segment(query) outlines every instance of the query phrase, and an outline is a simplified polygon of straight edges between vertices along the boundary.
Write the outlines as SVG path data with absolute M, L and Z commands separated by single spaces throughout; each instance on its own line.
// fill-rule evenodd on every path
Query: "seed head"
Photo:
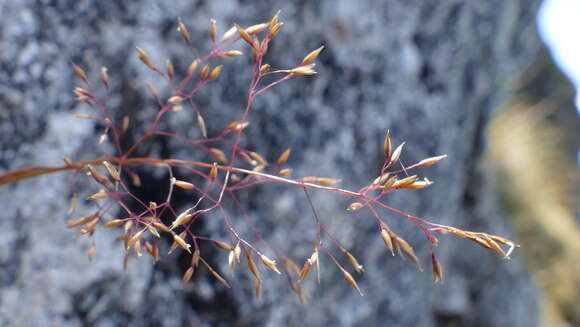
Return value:
M 317 49 L 314 50 L 304 57 L 300 65 L 301 66 L 307 65 L 313 62 L 318 56 L 324 48 L 324 46 L 322 46 Z

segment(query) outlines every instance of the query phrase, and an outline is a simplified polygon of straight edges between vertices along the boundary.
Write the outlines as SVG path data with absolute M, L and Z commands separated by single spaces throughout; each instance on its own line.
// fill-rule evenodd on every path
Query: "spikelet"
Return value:
M 124 134 L 127 130 L 129 126 L 130 120 L 129 116 L 125 115 L 123 118 L 119 128 L 120 134 Z
M 255 47 L 255 45 L 252 38 L 249 33 L 242 28 L 236 25 L 236 28 L 241 38 L 254 49 Z
M 230 284 L 210 266 L 209 265 L 205 260 L 201 260 L 202 262 L 214 277 L 228 288 L 231 288 Z
M 215 19 L 212 19 L 211 18 L 210 23 L 209 35 L 212 42 L 215 43 L 215 39 L 217 34 L 217 24 Z
M 363 272 L 364 271 L 364 267 L 363 266 L 359 264 L 358 260 L 348 251 L 345 249 L 341 249 L 341 250 L 351 265 L 359 274 Z
M 289 168 L 284 168 L 286 169 L 282 169 L 278 172 L 278 176 L 284 177 L 290 175 L 292 173 L 293 169 Z
M 217 177 L 218 171 L 217 167 L 217 163 L 215 162 L 214 161 L 212 168 L 211 167 L 209 176 L 212 181 L 214 181 Z
M 248 34 L 253 35 L 258 34 L 265 30 L 269 25 L 269 23 L 259 23 L 261 24 L 256 24 L 245 28 L 245 30 Z
M 209 151 L 210 155 L 214 157 L 214 159 L 215 159 L 223 163 L 227 163 L 227 158 L 223 151 L 219 150 L 221 149 L 214 148 L 210 148 Z
M 135 47 L 135 49 L 137 53 L 139 58 L 149 69 L 153 70 L 157 70 L 155 66 L 150 60 L 148 56 L 145 51 L 138 47 Z
M 269 259 L 269 258 L 262 254 L 260 254 L 259 257 L 263 264 L 273 271 L 279 274 L 281 274 L 276 265 L 276 261 L 274 260 Z
M 194 189 L 195 187 L 194 185 L 188 182 L 182 181 L 180 180 L 176 180 L 174 183 L 174 185 L 182 189 L 187 190 Z
M 165 63 L 166 65 L 166 72 L 169 79 L 172 79 L 174 75 L 174 66 L 171 60 L 167 59 Z
M 324 48 L 324 46 L 322 46 L 312 51 L 307 55 L 304 57 L 300 65 L 301 66 L 307 65 L 311 63 L 317 58 L 320 53 Z
M 446 155 L 439 155 L 441 156 L 430 157 L 422 160 L 414 166 L 419 167 L 427 167 L 439 162 L 440 161 L 448 156 Z
M 196 70 L 198 66 L 199 62 L 197 59 L 195 61 L 194 59 L 188 67 L 187 72 L 187 76 L 192 76 Z
M 253 276 L 257 279 L 260 279 L 260 275 L 259 271 L 252 258 L 252 256 L 250 252 L 248 251 L 246 251 L 246 264 L 248 267 Z
M 280 166 L 284 165 L 287 161 L 291 152 L 291 149 L 286 149 L 280 156 L 277 161 L 276 166 L 280 167 Z
M 181 282 L 183 286 L 184 285 L 187 284 L 190 280 L 193 274 L 194 270 L 194 268 L 193 267 L 189 267 L 183 275 Z
M 388 130 L 386 135 L 385 138 L 383 146 L 384 153 L 388 161 L 389 160 L 390 162 L 392 147 L 392 145 L 390 137 L 390 130 Z
M 97 219 L 97 215 L 96 214 L 92 214 L 81 218 L 75 219 L 71 219 L 67 220 L 67 227 L 69 228 L 73 228 L 82 226 L 94 220 L 95 219 Z
M 202 69 L 200 73 L 200 80 L 205 80 L 207 77 L 209 73 L 209 66 L 207 63 Z
M 218 65 L 212 70 L 209 76 L 209 80 L 212 81 L 216 79 L 220 74 L 223 68 L 223 65 Z
M 212 241 L 212 243 L 219 248 L 226 251 L 231 251 L 234 249 L 231 246 L 226 243 L 219 241 L 216 240 Z
M 391 237 L 387 230 L 383 228 L 381 228 L 380 235 L 383 241 L 387 247 L 391 252 L 394 257 L 395 253 L 394 255 L 394 249 Z
M 394 150 L 391 159 L 390 157 L 390 162 L 391 164 L 397 162 L 400 158 L 401 153 L 403 148 L 405 144 L 405 142 L 403 142 Z
M 442 284 L 442 278 L 443 276 L 441 267 L 439 262 L 433 253 L 431 257 L 432 265 L 432 272 L 435 282 L 441 282 Z
M 363 204 L 359 202 L 353 202 L 347 207 L 347 211 L 354 211 L 358 210 L 363 207 Z
M 197 126 L 201 133 L 204 138 L 207 138 L 207 131 L 205 121 L 202 115 L 198 112 L 197 115 L 196 122 Z
M 403 239 L 397 236 L 393 236 L 394 243 L 398 244 L 404 255 L 417 266 L 418 269 L 422 271 L 422 268 L 420 262 L 416 256 L 412 247 Z
M 178 25 L 177 30 L 185 41 L 188 43 L 190 43 L 190 36 L 188 31 L 184 24 L 183 24 L 181 20 L 178 20 Z
M 75 73 L 83 82 L 88 83 L 88 79 L 86 74 L 84 70 L 80 67 L 77 65 L 73 63 L 73 69 Z
M 339 267 L 343 275 L 343 276 L 350 286 L 356 290 L 362 297 L 363 295 L 363 294 L 360 289 L 354 278 L 353 278 L 351 274 L 341 267 Z
M 100 72 L 100 77 L 103 84 L 107 88 L 109 88 L 109 78 L 108 71 L 107 67 L 101 67 Z
M 75 211 L 77 204 L 78 200 L 76 192 L 75 194 L 74 192 L 70 199 L 69 206 L 69 208 L 67 212 L 69 215 L 73 213 Z
M 185 242 L 182 237 L 178 236 L 179 235 L 174 234 L 174 240 L 177 244 L 180 247 L 190 253 L 191 253 L 191 249 L 190 251 L 191 245 Z
M 105 228 L 116 227 L 120 226 L 124 224 L 126 220 L 124 219 L 115 219 L 108 222 L 104 225 Z
M 237 30 L 237 28 L 236 26 L 232 26 L 231 28 L 226 31 L 223 35 L 221 39 L 222 42 L 224 42 L 231 39 L 235 34 Z

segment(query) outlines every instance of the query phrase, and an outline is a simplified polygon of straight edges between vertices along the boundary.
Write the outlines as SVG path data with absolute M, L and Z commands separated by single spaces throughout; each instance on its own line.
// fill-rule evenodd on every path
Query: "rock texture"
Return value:
M 404 162 L 410 163 L 427 156 L 446 153 L 449 159 L 423 172 L 437 182 L 426 191 L 397 193 L 387 200 L 390 205 L 441 223 L 508 236 L 511 229 L 498 210 L 489 173 L 478 163 L 483 147 L 483 134 L 490 111 L 510 95 L 510 79 L 533 61 L 540 46 L 534 22 L 539 1 L 375 1 L 371 0 L 295 1 L 39 1 L 0 1 L 0 163 L 2 171 L 33 165 L 59 164 L 64 154 L 79 161 L 112 151 L 94 141 L 101 130 L 89 122 L 71 118 L 72 114 L 88 110 L 72 101 L 71 90 L 76 82 L 69 65 L 72 60 L 94 74 L 102 64 L 109 67 L 113 85 L 108 104 L 133 120 L 132 136 L 138 137 L 156 110 L 144 84 L 150 81 L 163 91 L 163 84 L 139 62 L 132 49 L 136 44 L 145 49 L 157 64 L 170 57 L 180 70 L 193 59 L 174 29 L 179 16 L 190 29 L 201 54 L 208 48 L 207 31 L 209 17 L 215 17 L 222 31 L 234 22 L 244 26 L 269 19 L 280 8 L 285 25 L 267 58 L 273 67 L 292 67 L 308 52 L 323 43 L 327 46 L 319 61 L 319 74 L 312 78 L 295 79 L 270 91 L 256 102 L 244 144 L 274 158 L 287 146 L 295 149 L 290 162 L 297 176 L 312 175 L 342 177 L 344 187 L 356 189 L 373 178 L 382 160 L 381 142 L 388 128 L 397 142 L 408 141 Z M 127 272 L 122 272 L 122 247 L 112 241 L 115 233 L 96 233 L 97 255 L 89 264 L 84 254 L 91 241 L 77 238 L 64 225 L 72 183 L 67 175 L 53 175 L 0 188 L 0 326 L 303 326 L 341 325 L 348 326 L 536 326 L 538 298 L 530 277 L 518 259 L 506 261 L 465 241 L 442 237 L 438 250 L 446 278 L 442 287 L 434 284 L 429 273 L 420 273 L 407 262 L 387 254 L 370 215 L 345 213 L 345 199 L 312 191 L 312 197 L 325 224 L 364 264 L 367 272 L 358 279 L 365 296 L 361 297 L 350 289 L 328 259 L 324 259 L 321 286 L 307 281 L 309 304 L 301 307 L 280 276 L 267 275 L 263 303 L 256 305 L 246 274 L 227 275 L 235 287 L 229 291 L 201 271 L 185 289 L 178 284 L 188 258 L 170 255 L 154 266 L 146 260 L 131 262 Z M 240 195 L 255 222 L 266 238 L 285 253 L 299 261 L 309 254 L 315 230 L 303 191 L 273 184 Z M 211 134 L 241 115 L 250 72 L 247 58 L 228 63 L 218 84 L 201 93 L 196 103 L 205 114 Z M 390 225 L 414 245 L 421 260 L 428 265 L 428 248 L 417 229 L 403 219 L 383 213 Z M 140 155 L 194 158 L 192 150 L 178 143 L 160 140 L 140 149 Z M 148 200 L 155 200 L 167 177 L 153 169 L 140 172 L 147 186 L 138 191 Z M 178 133 L 193 133 L 194 117 L 184 110 L 163 123 Z M 208 216 L 202 228 L 215 235 L 225 235 L 221 222 Z M 216 251 L 210 260 L 222 269 L 227 257 Z M 81 203 L 76 214 L 89 213 L 90 205 Z

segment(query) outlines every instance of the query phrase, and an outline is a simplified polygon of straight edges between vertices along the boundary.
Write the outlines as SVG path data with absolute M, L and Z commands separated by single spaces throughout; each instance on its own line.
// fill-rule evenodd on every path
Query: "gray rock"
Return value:
M 74 102 L 70 91 L 78 83 L 70 68 L 71 61 L 83 66 L 94 77 L 101 65 L 109 67 L 112 89 L 106 100 L 117 116 L 131 115 L 130 139 L 139 137 L 157 111 L 144 83 L 154 83 L 165 95 L 167 90 L 157 76 L 140 63 L 133 51 L 135 44 L 146 50 L 155 64 L 171 58 L 182 72 L 193 58 L 174 30 L 179 16 L 189 28 L 200 55 L 209 48 L 207 33 L 209 17 L 215 17 L 222 32 L 234 22 L 244 26 L 267 20 L 280 7 L 284 28 L 273 44 L 266 60 L 274 67 L 293 67 L 311 50 L 323 43 L 327 47 L 318 60 L 317 76 L 293 79 L 259 97 L 251 113 L 251 123 L 241 144 L 274 160 L 287 146 L 294 149 L 289 163 L 296 176 L 318 175 L 343 178 L 343 187 L 356 190 L 373 180 L 382 161 L 382 139 L 389 128 L 396 144 L 407 141 L 403 162 L 411 163 L 431 155 L 449 154 L 446 160 L 421 172 L 437 182 L 427 190 L 399 192 L 384 199 L 389 205 L 443 224 L 511 236 L 509 225 L 498 210 L 490 174 L 479 164 L 486 121 L 492 109 L 510 95 L 509 79 L 533 61 L 540 47 L 534 21 L 539 1 L 520 0 L 454 1 L 209 1 L 0 1 L 0 164 L 2 171 L 28 166 L 60 164 L 64 154 L 80 161 L 114 151 L 95 142 L 102 129 L 88 121 L 70 118 L 73 113 L 88 113 L 88 108 Z M 445 275 L 445 284 L 435 285 L 429 272 L 418 272 L 409 262 L 388 255 L 370 213 L 345 213 L 348 199 L 317 191 L 310 192 L 324 225 L 366 266 L 365 274 L 356 277 L 365 297 L 353 292 L 326 255 L 322 262 L 321 284 L 306 281 L 309 305 L 300 306 L 282 277 L 264 272 L 264 302 L 255 303 L 247 273 L 225 274 L 234 286 L 228 290 L 201 270 L 186 288 L 178 284 L 190 258 L 173 254 L 152 265 L 148 260 L 132 261 L 126 273 L 122 268 L 123 248 L 113 240 L 118 234 L 99 230 L 96 234 L 97 254 L 90 264 L 84 256 L 92 241 L 65 228 L 67 201 L 73 190 L 89 188 L 89 181 L 58 174 L 0 187 L 3 212 L 0 222 L 0 325 L 13 326 L 231 326 L 312 326 L 333 325 L 356 326 L 532 326 L 537 325 L 537 293 L 517 255 L 509 262 L 468 242 L 443 236 L 437 250 Z M 309 255 L 315 234 L 312 213 L 301 189 L 280 185 L 264 185 L 239 194 L 257 228 L 274 247 L 299 262 Z M 242 114 L 250 72 L 248 58 L 231 59 L 218 81 L 195 98 L 213 136 Z M 202 158 L 196 151 L 176 141 L 159 138 L 139 148 L 136 154 L 191 159 Z M 430 250 L 419 231 L 403 218 L 382 211 L 387 223 L 414 246 L 421 261 L 428 267 Z M 161 199 L 167 183 L 166 172 L 145 167 L 140 172 L 146 185 L 138 190 L 145 201 Z M 195 117 L 188 108 L 167 118 L 160 127 L 195 137 Z M 220 215 L 204 217 L 199 232 L 223 238 L 227 237 Z M 226 255 L 207 248 L 207 259 L 225 273 Z M 232 220 L 244 235 L 251 235 L 240 214 L 231 209 Z M 89 214 L 92 204 L 80 202 L 76 215 Z M 192 198 L 176 198 L 176 208 L 191 205 Z

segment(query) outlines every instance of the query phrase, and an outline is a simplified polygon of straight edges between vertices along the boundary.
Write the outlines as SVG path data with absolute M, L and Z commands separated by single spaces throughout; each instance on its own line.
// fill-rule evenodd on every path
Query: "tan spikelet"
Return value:
M 289 168 L 284 168 L 286 169 L 281 169 L 278 173 L 279 176 L 284 177 L 290 175 L 292 173 L 293 169 Z
M 416 256 L 412 247 L 403 239 L 397 236 L 394 236 L 394 243 L 397 243 L 405 256 L 416 265 L 418 269 L 422 271 L 422 267 L 420 263 L 420 262 Z
M 255 45 L 252 38 L 248 32 L 247 32 L 242 28 L 238 26 L 236 26 L 238 32 L 241 38 L 249 45 L 253 48 L 255 48 Z
M 96 251 L 96 247 L 95 244 L 92 244 L 89 248 L 87 252 L 87 256 L 89 261 L 92 261 L 92 259 Z
M 363 272 L 364 271 L 364 267 L 363 266 L 359 264 L 358 260 L 348 251 L 345 249 L 341 249 L 343 253 L 351 265 L 359 274 Z
M 246 28 L 245 29 L 246 32 L 251 35 L 258 34 L 265 30 L 269 25 L 269 23 L 260 23 L 262 24 L 257 24 L 250 26 Z
M 145 228 L 143 229 L 142 229 L 136 233 L 130 238 L 126 247 L 127 250 L 136 244 L 136 242 L 140 240 L 146 230 Z
M 199 62 L 197 59 L 195 61 L 194 59 L 188 67 L 187 71 L 187 75 L 189 76 L 192 76 L 196 70 L 198 66 Z
M 347 207 L 347 211 L 354 211 L 358 210 L 363 207 L 363 204 L 359 202 L 353 202 Z
M 178 25 L 177 30 L 185 41 L 189 43 L 190 41 L 190 36 L 188 31 L 184 24 L 183 24 L 181 20 L 178 20 Z
M 155 228 L 164 232 L 170 233 L 171 232 L 170 228 L 168 228 L 165 224 L 158 222 L 153 222 L 152 224 Z
M 439 155 L 441 156 L 437 156 L 424 159 L 419 162 L 416 166 L 419 167 L 427 167 L 439 162 L 440 161 L 448 156 L 446 155 Z
M 211 155 L 217 160 L 223 163 L 227 163 L 227 158 L 223 151 L 219 150 L 221 149 L 214 148 L 210 148 L 209 150 L 210 154 Z
M 190 253 L 191 253 L 191 249 L 190 251 L 191 245 L 185 242 L 182 237 L 178 236 L 179 235 L 174 235 L 174 240 L 177 244 L 180 247 Z
M 260 164 L 266 166 L 268 165 L 267 161 L 259 154 L 255 152 L 249 152 L 249 155 Z
M 236 263 L 236 259 L 235 252 L 232 250 L 230 250 L 228 256 L 228 266 L 232 271 L 235 269 Z
M 212 181 L 214 181 L 217 177 L 218 171 L 217 167 L 217 163 L 215 162 L 214 161 L 212 168 L 211 167 L 209 176 Z
M 277 23 L 273 25 L 270 25 L 270 30 L 268 36 L 268 38 L 272 39 L 278 34 L 280 30 L 283 25 L 283 23 Z
M 263 64 L 260 68 L 260 74 L 264 74 L 268 72 L 270 68 L 270 65 L 268 64 Z
M 183 100 L 184 99 L 180 96 L 173 96 L 168 99 L 168 103 L 173 105 L 180 104 Z
M 300 66 L 307 65 L 311 63 L 317 58 L 320 53 L 324 48 L 324 46 L 322 46 L 312 51 L 307 55 L 304 57 L 300 65 Z
M 115 219 L 108 222 L 104 225 L 105 228 L 116 227 L 123 225 L 125 223 L 125 219 Z
M 350 286 L 356 290 L 362 297 L 363 295 L 363 294 L 360 289 L 354 278 L 353 278 L 351 274 L 344 269 L 340 267 L 339 267 L 343 275 L 343 276 Z
M 439 262 L 435 256 L 436 255 L 432 254 L 432 272 L 435 282 L 442 282 L 442 276 L 443 278 L 442 271 L 442 270 Z
M 219 76 L 223 68 L 223 65 L 218 65 L 212 70 L 209 76 L 209 80 L 213 81 L 214 80 Z
M 397 162 L 400 158 L 401 153 L 403 148 L 405 144 L 405 142 L 404 142 L 400 144 L 393 152 L 390 162 L 393 163 Z
M 70 199 L 69 204 L 69 208 L 67 212 L 69 215 L 73 213 L 75 211 L 77 204 L 78 200 L 76 192 L 75 194 L 74 192 Z
M 129 126 L 130 120 L 129 116 L 125 115 L 123 118 L 119 128 L 120 133 L 123 134 L 126 132 Z
M 295 262 L 290 259 L 286 257 L 283 259 L 284 267 L 287 269 L 292 271 L 298 276 L 299 276 L 301 271 L 299 267 L 297 266 Z
M 150 233 L 159 238 L 160 238 L 160 235 L 158 231 L 154 226 L 150 224 L 151 225 L 147 225 L 147 228 Z
M 194 253 L 193 253 L 191 262 L 193 267 L 197 267 L 199 263 L 201 257 L 199 249 L 195 249 Z
M 107 161 L 103 161 L 103 165 L 104 165 L 107 171 L 113 180 L 118 181 L 120 181 L 121 180 L 119 172 L 112 164 Z
M 233 249 L 229 244 L 219 241 L 215 240 L 211 242 L 219 248 L 226 251 L 232 251 Z
M 209 73 L 209 66 L 207 63 L 202 69 L 200 73 L 200 80 L 205 80 L 207 77 Z
M 259 271 L 252 258 L 252 256 L 250 252 L 248 251 L 246 251 L 246 264 L 248 267 L 253 276 L 257 279 L 260 279 L 260 275 Z
M 219 56 L 222 58 L 230 58 L 240 56 L 244 53 L 238 50 L 231 50 L 226 52 L 225 52 Z
M 107 67 L 101 67 L 100 72 L 100 77 L 103 84 L 108 88 L 109 86 L 109 78 L 108 71 Z
M 196 124 L 201 133 L 204 138 L 207 138 L 207 131 L 205 121 L 203 117 L 200 113 L 197 113 Z
M 383 146 L 384 153 L 387 159 L 390 160 L 391 157 L 392 145 L 390 137 L 390 130 L 388 130 L 386 135 L 385 138 Z
M 299 274 L 299 281 L 302 281 L 307 277 L 311 270 L 312 266 L 312 264 L 310 260 L 306 260 Z
M 167 76 L 170 78 L 168 79 L 172 79 L 174 75 L 174 66 L 171 60 L 167 59 L 165 63 L 166 64 L 166 68 Z
M 102 189 L 88 197 L 88 200 L 98 200 L 103 199 L 108 197 L 108 193 L 103 189 Z
M 286 149 L 279 157 L 277 161 L 276 167 L 277 165 L 278 167 L 284 165 L 287 161 L 290 155 L 291 151 L 291 149 Z
M 194 270 L 194 268 L 193 267 L 189 267 L 183 275 L 181 282 L 183 286 L 184 285 L 187 284 L 190 280 L 193 274 Z
M 259 257 L 263 264 L 273 271 L 279 274 L 281 274 L 276 265 L 276 261 L 274 260 L 269 259 L 269 258 L 262 254 L 261 253 Z
M 83 82 L 88 83 L 88 79 L 86 74 L 84 70 L 80 67 L 77 65 L 73 63 L 73 69 L 75 73 Z
M 232 26 L 231 28 L 226 31 L 223 35 L 221 39 L 222 42 L 224 42 L 231 39 L 235 34 L 237 30 L 237 28 L 236 26 Z
M 174 184 L 176 186 L 182 189 L 188 190 L 193 189 L 196 187 L 192 184 L 191 183 L 179 180 L 176 180 Z
M 73 228 L 77 227 L 82 226 L 92 221 L 97 218 L 96 214 L 92 214 L 81 218 L 75 219 L 70 219 L 66 221 L 68 229 L 69 228 Z
M 310 65 L 300 66 L 293 69 L 289 70 L 289 73 L 296 75 L 313 75 L 317 73 L 313 68 L 314 68 L 314 64 L 308 64 Z
M 215 42 L 215 40 L 217 33 L 217 24 L 215 19 L 211 19 L 210 22 L 210 24 L 209 35 L 212 42 Z
M 261 302 L 262 296 L 262 284 L 260 279 L 254 277 L 253 279 L 253 283 L 254 293 L 256 297 L 256 301 L 259 302 Z
M 159 98 L 157 89 L 151 84 L 149 83 L 147 83 L 147 88 L 148 86 L 149 91 L 154 98 L 157 99 Z
M 135 47 L 135 49 L 137 53 L 139 58 L 148 68 L 152 70 L 156 70 L 156 68 L 150 60 L 148 56 L 145 51 L 138 47 Z
M 170 229 L 174 229 L 189 222 L 193 217 L 192 213 L 190 215 L 191 209 L 187 209 L 179 214 L 172 223 Z
M 209 265 L 205 260 L 201 260 L 202 262 L 214 277 L 219 281 L 226 286 L 226 287 L 231 288 L 230 284 L 210 266 Z

